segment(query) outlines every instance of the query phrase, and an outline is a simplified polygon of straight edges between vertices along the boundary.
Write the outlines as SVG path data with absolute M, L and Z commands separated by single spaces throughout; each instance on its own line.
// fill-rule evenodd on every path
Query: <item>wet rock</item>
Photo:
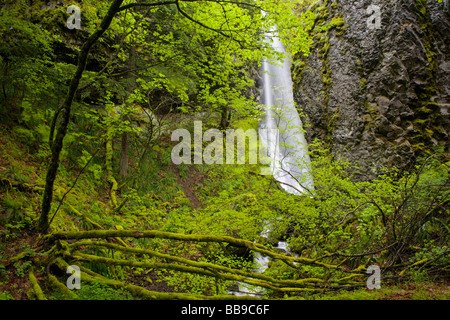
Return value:
M 426 149 L 430 150 L 436 145 L 442 145 L 449 152 L 448 129 L 450 125 L 448 108 L 450 104 L 450 14 L 444 11 L 444 4 L 433 0 L 405 0 L 401 1 L 375 0 L 362 0 L 358 1 L 342 0 L 338 1 L 322 1 L 319 6 L 326 7 L 329 13 L 325 18 L 317 18 L 316 24 L 339 17 L 345 21 L 345 28 L 325 30 L 320 38 L 315 30 L 316 42 L 309 57 L 296 56 L 293 63 L 294 97 L 298 106 L 303 112 L 307 139 L 310 144 L 317 138 L 328 143 L 333 151 L 358 164 L 362 169 L 355 174 L 358 181 L 374 178 L 381 168 L 395 166 L 403 168 L 411 164 L 415 157 Z M 367 23 L 368 15 L 365 9 L 370 5 L 378 5 L 381 9 L 381 29 L 369 29 Z

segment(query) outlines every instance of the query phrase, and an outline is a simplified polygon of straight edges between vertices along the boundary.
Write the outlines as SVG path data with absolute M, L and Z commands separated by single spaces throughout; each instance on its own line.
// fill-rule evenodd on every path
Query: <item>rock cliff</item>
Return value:
M 310 31 L 314 38 L 314 44 L 308 57 L 299 54 L 293 58 L 292 72 L 294 83 L 294 93 L 297 106 L 303 113 L 303 121 L 306 126 L 306 137 L 309 143 L 317 139 L 326 142 L 335 154 L 357 163 L 362 168 L 355 174 L 358 180 L 372 179 L 382 167 L 396 166 L 402 168 L 411 164 L 418 155 L 441 147 L 448 153 L 449 143 L 448 139 L 450 96 L 450 33 L 448 4 L 434 0 L 332 0 L 325 0 L 315 5 L 314 11 L 316 16 L 314 26 Z

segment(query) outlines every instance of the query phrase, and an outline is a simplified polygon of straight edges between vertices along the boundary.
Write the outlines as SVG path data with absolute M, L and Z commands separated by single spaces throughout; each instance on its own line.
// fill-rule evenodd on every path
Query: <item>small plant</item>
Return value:
M 26 274 L 28 270 L 32 263 L 31 261 L 28 261 L 21 263 L 19 261 L 15 263 L 14 266 L 16 268 L 15 275 L 19 277 L 24 277 Z
M 11 228 L 11 225 L 16 225 L 17 228 L 21 228 L 23 222 L 25 218 L 25 211 L 24 204 L 26 203 L 26 199 L 22 196 L 14 196 L 8 193 L 7 193 L 4 199 L 0 202 L 5 210 L 5 215 L 1 218 L 0 222 L 4 223 L 5 225 L 9 223 Z
M 6 291 L 7 292 L 0 292 L 0 300 L 14 300 L 14 298 L 10 293 Z
M 132 299 L 131 293 L 122 288 L 111 288 L 103 284 L 96 282 L 92 282 L 94 283 L 83 284 L 80 289 L 77 293 L 80 299 L 85 300 L 128 300 Z
M 0 280 L 6 272 L 6 269 L 4 265 L 0 264 Z M 0 259 L 1 261 L 3 257 L 0 257 Z

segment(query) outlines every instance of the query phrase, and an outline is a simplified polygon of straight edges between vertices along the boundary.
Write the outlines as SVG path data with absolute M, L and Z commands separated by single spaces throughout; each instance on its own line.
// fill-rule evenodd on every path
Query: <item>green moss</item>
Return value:
M 363 91 L 367 86 L 368 81 L 367 79 L 363 77 L 363 78 L 360 79 L 360 86 Z
M 345 22 L 342 17 L 338 16 L 340 17 L 333 17 L 329 25 L 330 30 L 331 29 L 335 28 L 339 30 L 343 29 L 345 26 Z
M 38 300 L 47 300 L 47 299 L 42 290 L 33 272 L 30 269 L 29 274 L 29 281 L 32 287 L 33 294 L 36 298 Z
M 422 106 L 422 107 L 417 109 L 416 111 L 420 114 L 426 114 L 433 113 L 433 110 L 429 108 L 425 105 L 426 106 Z
M 305 69 L 306 64 L 305 61 L 301 60 L 296 60 L 293 65 L 291 75 L 292 73 L 292 79 L 294 83 L 301 83 Z
M 449 300 L 450 292 L 447 288 L 443 288 L 439 285 L 435 285 L 430 283 L 424 284 L 419 284 L 408 283 L 401 285 L 382 285 L 381 289 L 377 290 L 371 290 L 364 288 L 351 291 L 339 291 L 334 294 L 320 295 L 316 295 L 312 296 L 312 299 L 323 300 L 400 300 Z
M 421 29 L 423 33 L 421 40 L 424 48 L 427 61 L 425 68 L 428 74 L 428 80 L 426 85 L 422 87 L 418 93 L 417 91 L 418 100 L 413 107 L 416 119 L 413 121 L 415 132 L 418 134 L 411 138 L 415 142 L 413 148 L 420 150 L 427 150 L 426 146 L 430 144 L 430 138 L 434 137 L 435 133 L 440 131 L 438 129 L 441 116 L 439 112 L 439 106 L 431 99 L 436 95 L 437 89 L 436 78 L 437 64 L 436 60 L 437 52 L 436 44 L 443 41 L 440 35 L 435 29 L 431 21 L 430 11 L 425 0 L 415 0 L 417 10 L 416 13 L 421 25 Z
M 331 132 L 335 129 L 340 117 L 339 110 L 339 106 L 338 108 L 335 112 L 330 118 L 327 125 L 328 127 L 328 131 Z
M 325 3 L 323 6 L 319 7 L 317 7 L 314 13 L 315 13 L 315 17 L 316 21 L 323 20 L 324 20 L 328 17 L 329 13 L 329 11 L 326 5 L 327 1 L 325 1 Z
M 426 16 L 428 11 L 427 2 L 426 0 L 415 0 L 415 2 L 419 12 L 422 16 Z
M 329 58 L 330 44 L 330 37 L 333 31 L 335 35 L 341 35 L 346 28 L 346 24 L 342 15 L 339 11 L 339 3 L 326 0 L 316 4 L 314 8 L 315 17 L 314 26 L 310 32 L 314 42 L 310 51 L 317 50 L 319 58 L 322 64 L 321 80 L 323 85 L 323 89 L 319 98 L 322 102 L 322 122 L 326 131 L 326 142 L 331 144 L 332 136 L 332 132 L 336 126 L 338 119 L 338 114 L 330 114 L 328 109 L 329 99 L 329 93 L 332 87 L 332 72 Z M 302 61 L 293 67 L 293 74 L 294 86 L 299 87 L 302 81 L 304 71 L 306 66 L 306 62 L 304 58 L 298 55 L 293 59 Z
M 0 300 L 14 300 L 14 298 L 10 293 L 6 291 L 7 292 L 0 292 Z
M 429 73 L 434 85 L 428 87 L 428 91 L 435 91 L 436 86 L 435 83 L 435 79 L 434 75 L 436 70 L 436 49 L 434 44 L 436 36 L 439 38 L 439 36 L 433 31 L 433 27 L 431 23 L 431 18 L 429 10 L 427 4 L 427 0 L 415 0 L 416 6 L 418 10 L 417 14 L 419 18 L 422 25 L 421 28 L 425 35 L 422 38 L 422 42 L 425 48 L 425 52 L 427 59 L 428 63 L 427 70 Z
M 327 37 L 327 39 L 323 44 L 322 48 L 319 51 L 321 54 L 322 55 L 324 56 L 328 54 L 330 46 L 329 40 Z

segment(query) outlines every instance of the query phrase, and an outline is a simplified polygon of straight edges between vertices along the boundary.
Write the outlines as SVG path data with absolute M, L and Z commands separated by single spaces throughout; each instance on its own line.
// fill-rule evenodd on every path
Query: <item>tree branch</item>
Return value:
M 164 5 L 176 4 L 177 1 L 161 1 L 163 2 L 141 3 L 132 3 L 122 6 L 121 6 L 117 12 L 119 12 L 136 7 L 154 7 Z
M 209 30 L 216 32 L 221 35 L 227 38 L 233 38 L 222 31 L 208 26 L 199 21 L 195 20 L 184 11 L 181 8 L 178 0 L 174 2 L 175 3 L 180 14 L 182 15 L 189 20 Z
M 42 210 L 38 224 L 38 230 L 42 233 L 47 233 L 49 226 L 48 216 L 51 209 L 51 205 L 53 197 L 53 189 L 59 165 L 59 159 L 61 151 L 63 147 L 63 142 L 70 120 L 72 103 L 87 63 L 87 61 L 91 48 L 109 27 L 113 19 L 124 0 L 114 0 L 114 1 L 109 8 L 106 15 L 103 19 L 98 30 L 94 32 L 82 46 L 78 59 L 77 69 L 71 80 L 68 92 L 62 108 L 61 122 L 58 128 L 55 139 L 52 144 L 52 155 L 46 177 L 46 181 L 42 204 Z

